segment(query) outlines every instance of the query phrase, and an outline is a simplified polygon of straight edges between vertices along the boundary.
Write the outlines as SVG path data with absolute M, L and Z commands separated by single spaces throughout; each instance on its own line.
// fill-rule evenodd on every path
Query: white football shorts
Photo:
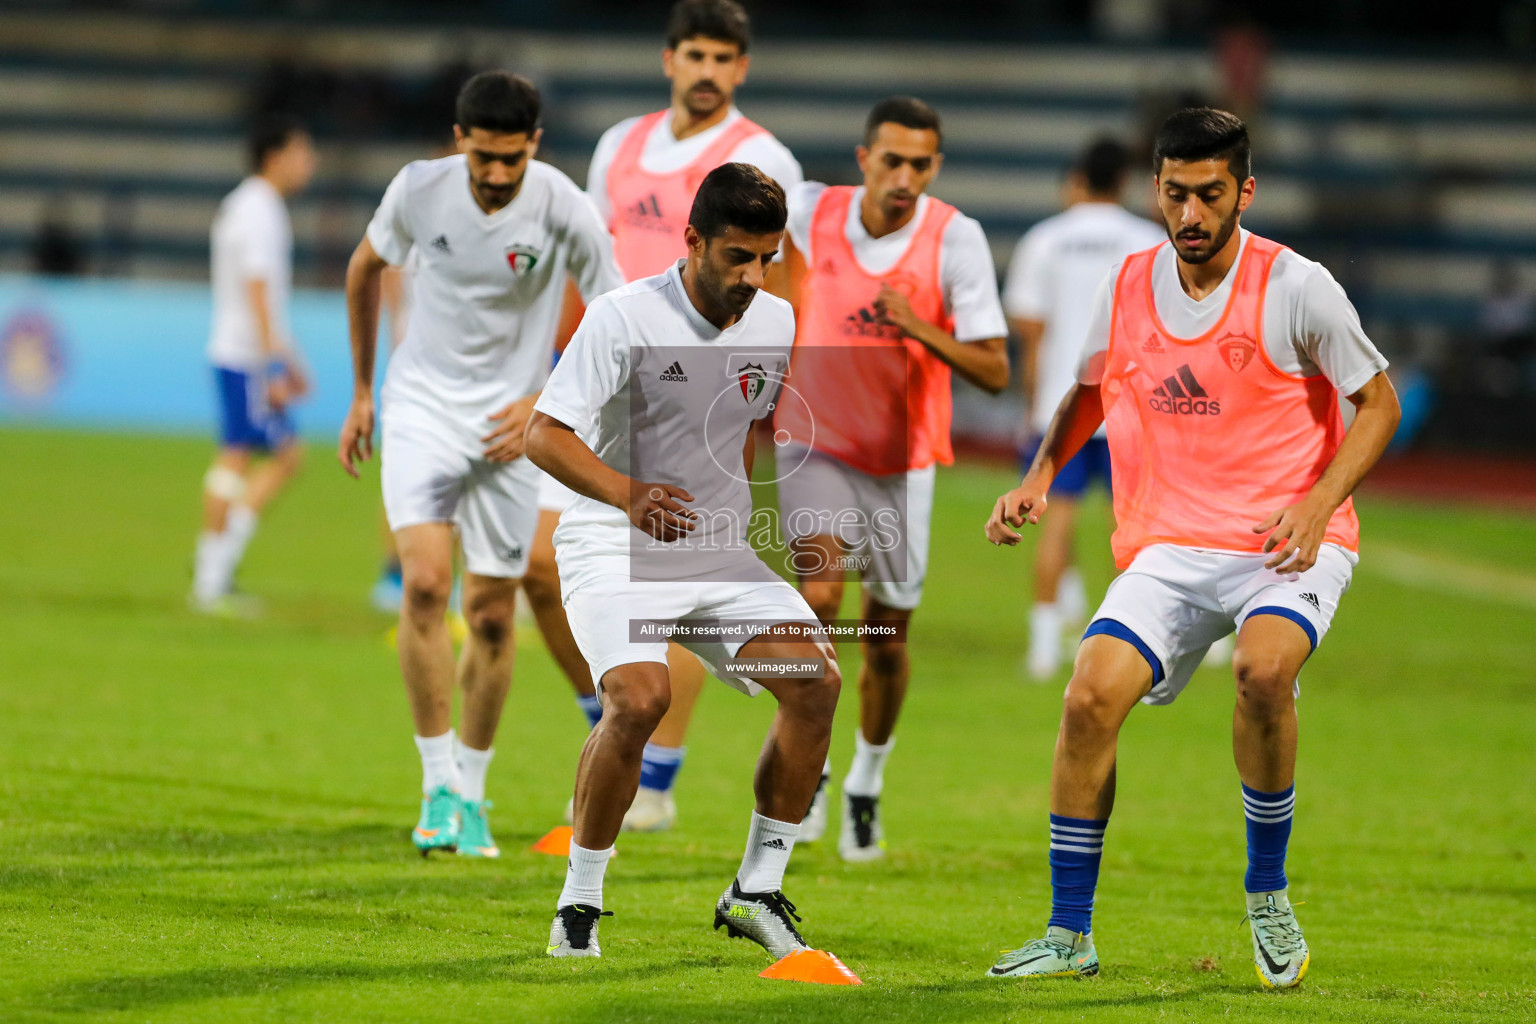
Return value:
M 786 538 L 796 540 L 815 535 L 837 536 L 852 566 L 860 571 L 863 586 L 875 600 L 892 609 L 913 610 L 920 604 L 927 565 L 935 479 L 935 466 L 880 476 L 864 473 L 827 454 L 791 445 L 776 455 L 780 466 L 800 464 L 778 481 L 779 508 Z
M 411 405 L 395 404 L 386 409 L 382 417 L 381 477 L 386 516 L 391 530 L 432 522 L 451 522 L 458 530 L 466 569 L 474 574 L 502 578 L 519 578 L 525 574 L 538 519 L 538 469 L 525 457 L 506 464 L 484 460 L 482 443 L 470 433 L 458 434 L 436 417 Z
M 1306 632 L 1314 651 L 1326 633 L 1349 584 L 1358 555 L 1334 544 L 1323 544 L 1315 565 L 1302 574 L 1264 568 L 1268 555 L 1198 549 L 1161 543 L 1140 551 L 1126 570 L 1114 581 L 1084 635 L 1114 635 L 1135 645 L 1152 667 L 1155 685 L 1142 701 L 1154 705 L 1171 704 L 1185 687 L 1212 643 L 1237 630 L 1254 614 L 1273 614 L 1289 619 Z
M 577 493 L 543 470 L 539 470 L 538 499 L 538 507 L 540 511 L 552 511 L 560 514 L 576 499 Z
M 664 633 L 652 642 L 632 636 L 631 619 L 668 625 L 679 623 L 737 622 L 762 624 L 762 628 L 781 623 L 803 623 L 818 627 L 817 618 L 798 591 L 763 565 L 761 582 L 659 582 L 635 581 L 622 572 L 592 576 L 564 595 L 563 601 L 572 633 L 600 691 L 603 674 L 617 666 L 640 662 L 666 663 L 668 645 Z M 752 634 L 728 639 L 677 639 L 681 645 L 699 657 L 711 674 L 751 697 L 764 689 L 751 679 L 725 673 L 722 664 L 753 638 Z

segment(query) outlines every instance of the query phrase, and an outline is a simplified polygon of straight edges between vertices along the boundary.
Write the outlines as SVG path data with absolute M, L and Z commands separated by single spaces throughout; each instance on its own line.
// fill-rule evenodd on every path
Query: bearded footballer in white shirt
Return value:
M 756 805 L 740 870 L 715 906 L 715 926 L 760 943 L 776 960 L 807 947 L 794 923 L 800 919 L 782 891 L 783 875 L 824 764 L 840 682 L 835 655 L 803 597 L 764 563 L 751 546 L 753 426 L 778 403 L 795 332 L 790 305 L 760 290 L 781 240 L 786 214 L 784 190 L 754 166 L 730 162 L 710 172 L 696 194 L 685 233 L 687 256 L 667 270 L 604 296 L 591 306 L 535 407 L 528 429 L 529 457 L 580 496 L 564 513 L 554 539 L 569 624 L 603 696 L 604 712 L 583 749 L 576 782 L 573 843 L 546 951 L 552 956 L 599 957 L 597 923 L 603 911 L 603 879 L 616 836 L 640 782 L 644 747 L 672 699 L 666 643 L 669 634 L 709 664 L 718 677 L 750 695 L 767 689 L 779 703 L 754 775 Z M 810 670 L 794 677 L 775 673 L 775 659 L 805 659 Z
M 412 840 L 423 855 L 435 849 L 481 858 L 499 855 L 486 819 L 485 780 L 497 726 L 511 680 L 515 593 L 527 565 L 537 519 L 538 470 L 524 457 L 524 428 L 548 369 L 569 277 L 587 302 L 621 284 L 609 234 L 586 196 L 564 173 L 534 160 L 539 140 L 540 96 L 530 81 L 494 70 L 469 79 L 457 99 L 455 133 L 459 155 L 408 164 L 391 183 L 348 268 L 347 295 L 355 376 L 353 400 L 339 442 L 339 458 L 349 474 L 372 453 L 374 363 L 381 273 L 416 249 L 407 334 L 389 363 L 382 393 L 382 480 L 387 518 L 397 542 L 405 586 L 397 643 L 423 768 L 423 809 Z M 464 553 L 463 612 L 469 631 L 456 669 L 445 615 L 450 597 L 455 531 Z M 456 673 L 464 694 L 458 737 L 449 726 Z

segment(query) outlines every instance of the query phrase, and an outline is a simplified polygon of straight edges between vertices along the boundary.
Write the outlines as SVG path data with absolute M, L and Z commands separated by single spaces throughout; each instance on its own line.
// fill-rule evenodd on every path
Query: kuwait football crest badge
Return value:
M 738 381 L 745 400 L 749 403 L 753 402 L 761 393 L 766 383 L 766 372 L 762 366 L 748 363 L 742 368 L 738 376 Z
M 1226 360 L 1228 366 L 1235 372 L 1241 372 L 1252 359 L 1256 351 L 1256 345 L 1247 337 L 1234 335 L 1221 342 L 1218 347 Z
M 514 275 L 520 277 L 525 276 L 533 270 L 539 259 L 540 253 L 527 245 L 515 244 L 508 247 L 506 254 L 507 261 Z

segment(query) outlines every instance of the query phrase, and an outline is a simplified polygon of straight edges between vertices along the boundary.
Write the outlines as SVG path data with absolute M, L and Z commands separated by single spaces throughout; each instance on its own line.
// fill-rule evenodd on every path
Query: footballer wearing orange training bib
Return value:
M 1103 423 L 1107 427 L 1117 527 L 1112 544 L 1122 570 L 1088 627 L 1069 682 L 1052 771 L 1049 856 L 1054 904 L 1045 936 L 1004 955 L 988 973 L 995 978 L 1081 976 L 1099 972 L 1090 919 L 1113 795 L 1119 728 L 1136 703 L 1166 704 L 1175 700 L 1212 643 L 1236 630 L 1233 744 L 1246 820 L 1248 863 L 1244 884 L 1256 972 L 1266 988 L 1294 988 L 1307 972 L 1311 956 L 1289 900 L 1284 864 L 1295 805 L 1298 672 L 1326 633 L 1358 560 L 1359 525 L 1350 495 L 1390 442 L 1401 414 L 1385 366 L 1340 287 L 1323 267 L 1238 225 L 1256 193 L 1247 128 L 1234 114 L 1193 107 L 1170 116 L 1158 134 L 1154 159 L 1159 204 L 1170 242 L 1127 257 L 1101 285 L 1077 373 L 1022 484 L 998 499 L 985 530 L 992 544 L 1018 544 L 1017 527 L 1040 521 L 1054 474 Z M 1341 394 L 1357 409 L 1347 430 L 1338 409 Z

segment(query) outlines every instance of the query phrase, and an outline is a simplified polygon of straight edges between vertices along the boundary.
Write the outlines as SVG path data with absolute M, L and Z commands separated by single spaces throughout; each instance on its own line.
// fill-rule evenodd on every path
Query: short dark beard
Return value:
M 1204 254 L 1193 257 L 1187 256 L 1179 250 L 1176 232 L 1168 231 L 1169 237 L 1173 244 L 1176 253 L 1181 260 L 1192 265 L 1200 265 L 1207 262 L 1224 249 L 1238 225 L 1240 213 L 1235 207 L 1231 216 L 1221 223 L 1210 247 Z

